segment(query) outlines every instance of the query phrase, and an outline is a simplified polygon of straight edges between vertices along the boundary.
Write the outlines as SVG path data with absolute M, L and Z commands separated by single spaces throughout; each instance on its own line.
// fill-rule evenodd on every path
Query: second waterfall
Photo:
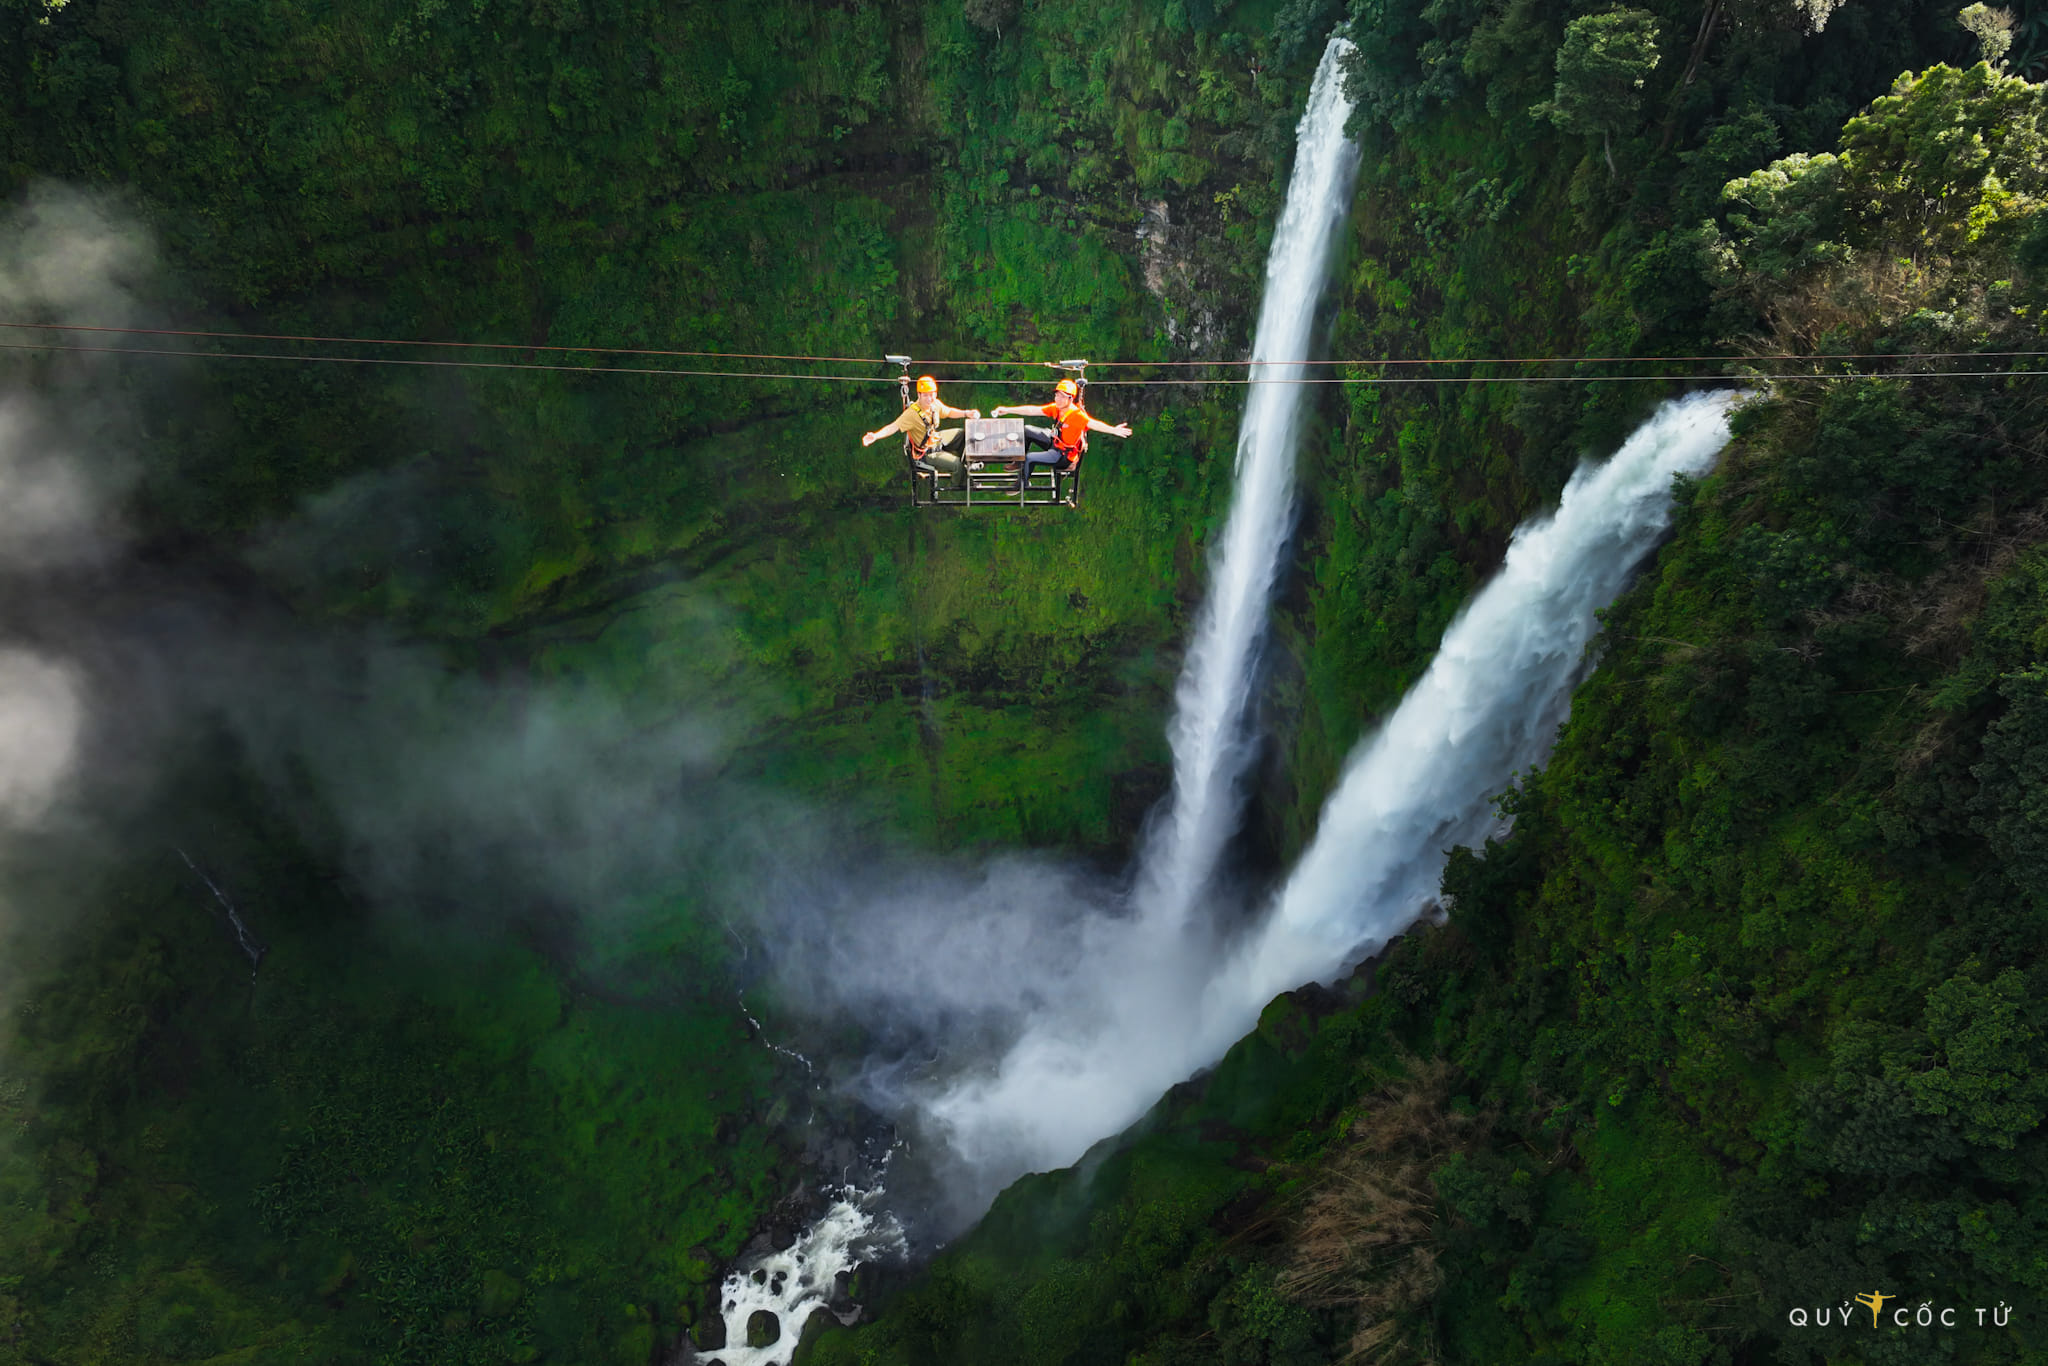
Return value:
M 1244 776 L 1254 743 L 1248 724 L 1251 677 L 1255 669 L 1280 553 L 1292 521 L 1295 459 L 1302 421 L 1314 321 L 1353 196 L 1360 151 L 1344 131 L 1354 106 L 1344 93 L 1343 65 L 1352 43 L 1336 35 L 1323 53 L 1298 131 L 1295 167 L 1271 247 L 1249 374 L 1251 385 L 1238 439 L 1235 496 L 1227 525 L 1212 554 L 1209 590 L 1179 679 L 1170 738 L 1175 762 L 1172 797 L 1144 850 L 1138 888 L 1141 915 L 1174 926 L 1186 921 L 1240 820 Z

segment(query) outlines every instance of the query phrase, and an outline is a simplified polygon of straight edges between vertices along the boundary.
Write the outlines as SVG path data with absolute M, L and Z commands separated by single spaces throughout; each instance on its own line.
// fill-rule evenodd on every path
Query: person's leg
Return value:
M 959 448 L 963 435 L 963 430 L 959 428 L 938 430 L 933 447 L 926 453 L 925 460 L 943 474 L 959 474 L 964 466 L 961 457 L 946 448 Z
M 1055 434 L 1053 429 L 1026 425 L 1024 429 L 1024 439 L 1026 454 L 1023 461 L 1006 460 L 1006 468 L 1017 475 L 1017 485 L 1020 490 L 1028 477 L 1030 465 L 1044 462 L 1051 450 Z
M 1018 480 L 1018 488 L 1020 492 L 1028 485 L 1034 467 L 1043 467 L 1056 469 L 1064 463 L 1065 457 L 1059 452 L 1052 450 L 1027 451 L 1024 462 L 1019 471 Z

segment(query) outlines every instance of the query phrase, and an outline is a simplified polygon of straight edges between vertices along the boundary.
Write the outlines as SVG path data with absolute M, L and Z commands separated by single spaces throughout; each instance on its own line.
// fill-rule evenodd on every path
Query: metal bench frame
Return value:
M 1024 462 L 1024 419 L 967 419 L 961 445 L 962 470 L 944 474 L 921 457 L 906 434 L 903 444 L 912 505 L 922 507 L 997 508 L 1058 507 L 1078 508 L 1080 501 L 1080 459 L 1067 466 L 1024 465 L 1027 475 L 1020 489 L 1016 467 Z M 899 386 L 905 407 L 913 402 L 908 357 L 892 355 L 884 359 L 900 367 Z M 1052 367 L 1070 372 L 1084 390 L 1086 360 L 1054 362 Z M 985 466 L 979 471 L 966 468 L 977 460 Z

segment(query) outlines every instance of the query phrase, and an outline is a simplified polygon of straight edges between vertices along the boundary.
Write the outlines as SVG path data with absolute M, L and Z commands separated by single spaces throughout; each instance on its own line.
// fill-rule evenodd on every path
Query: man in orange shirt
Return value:
M 1056 419 L 1056 428 L 1027 426 L 1025 430 L 1027 452 L 1022 477 L 1028 479 L 1030 465 L 1052 466 L 1056 473 L 1065 473 L 1073 468 L 1086 448 L 1086 434 L 1091 431 L 1127 438 L 1132 431 L 1127 424 L 1112 426 L 1095 419 L 1078 402 L 1078 387 L 1073 379 L 1062 379 L 1056 387 L 1052 403 L 1043 406 L 1023 405 L 993 408 L 990 416 L 999 418 L 1006 415 L 1047 417 Z

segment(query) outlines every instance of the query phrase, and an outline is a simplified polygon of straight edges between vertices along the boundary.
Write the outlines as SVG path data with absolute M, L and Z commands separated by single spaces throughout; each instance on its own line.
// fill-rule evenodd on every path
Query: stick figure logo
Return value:
M 1860 1295 L 1854 1296 L 1857 1302 L 1871 1309 L 1874 1327 L 1878 1326 L 1878 1317 L 1882 1304 L 1887 1300 L 1895 1297 L 1885 1295 L 1879 1292 L 1873 1292 L 1868 1295 Z

